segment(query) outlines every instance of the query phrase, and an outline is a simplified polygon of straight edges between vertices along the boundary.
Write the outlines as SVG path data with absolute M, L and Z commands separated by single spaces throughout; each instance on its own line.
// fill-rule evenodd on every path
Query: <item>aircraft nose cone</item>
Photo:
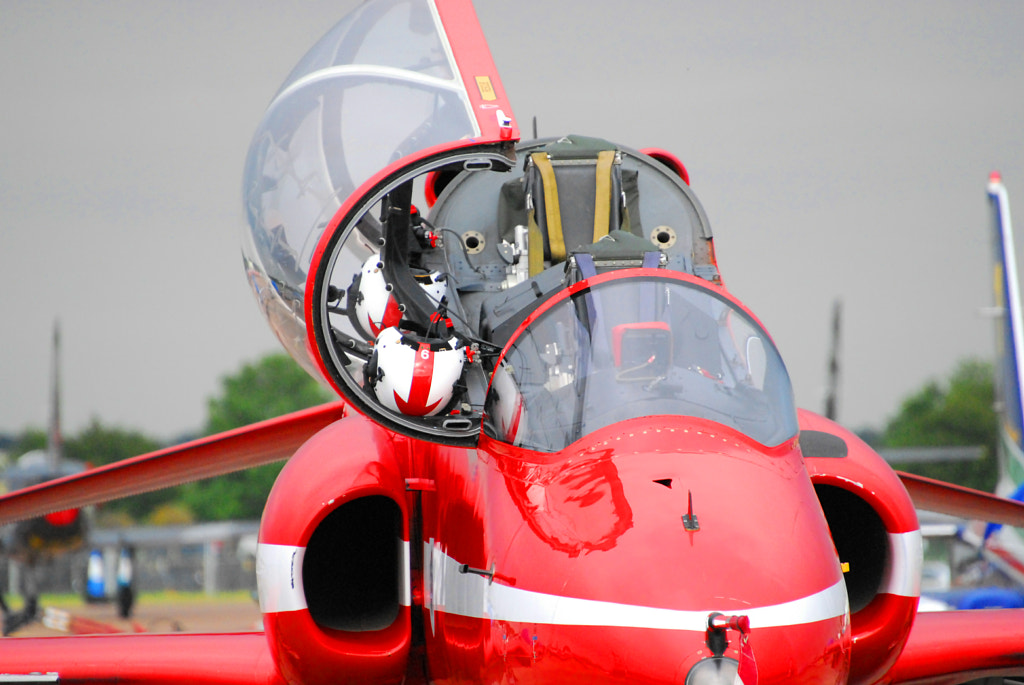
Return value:
M 574 459 L 544 478 L 516 480 L 511 490 L 533 535 L 519 534 L 496 568 L 517 580 L 515 589 L 537 589 L 529 598 L 544 616 L 529 629 L 531 656 L 536 648 L 556 670 L 571 662 L 574 669 L 592 670 L 596 682 L 621 682 L 605 678 L 616 669 L 630 682 L 682 682 L 697 662 L 718 654 L 741 662 L 741 630 L 725 629 L 726 647 L 711 649 L 707 633 L 709 616 L 716 612 L 749 622 L 748 646 L 759 667 L 758 683 L 781 682 L 799 673 L 801 679 L 842 682 L 848 669 L 850 642 L 846 591 L 826 523 L 800 458 L 788 448 L 768 450 L 730 431 L 677 428 L 673 431 L 662 426 L 606 435 L 583 448 Z M 501 628 L 502 645 L 519 645 L 521 629 Z M 517 562 L 530 556 L 529 569 Z

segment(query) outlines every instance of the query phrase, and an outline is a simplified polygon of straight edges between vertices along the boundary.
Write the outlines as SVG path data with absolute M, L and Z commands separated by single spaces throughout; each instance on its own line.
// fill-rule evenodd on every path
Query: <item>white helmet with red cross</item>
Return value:
M 360 270 L 355 308 L 357 322 L 363 331 L 375 336 L 388 326 L 397 326 L 401 320 L 401 313 L 396 299 L 385 281 L 381 256 L 375 253 L 366 259 Z
M 376 253 L 369 256 L 364 262 L 357 277 L 355 300 L 355 322 L 362 331 L 374 337 L 386 328 L 400 325 L 402 314 L 398 303 L 384 276 L 384 268 L 380 253 Z M 415 274 L 413 278 L 435 306 L 441 303 L 447 292 L 447 280 L 439 271 L 426 274 Z
M 451 401 L 465 362 L 465 352 L 456 339 L 423 338 L 411 333 L 403 333 L 396 327 L 388 327 L 378 334 L 368 368 L 368 379 L 382 405 L 401 414 L 413 416 L 432 416 L 441 412 Z

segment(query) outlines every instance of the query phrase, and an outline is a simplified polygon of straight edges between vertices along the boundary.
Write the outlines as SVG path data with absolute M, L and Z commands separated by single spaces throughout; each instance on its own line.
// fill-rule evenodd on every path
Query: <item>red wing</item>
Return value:
M 998 523 L 1024 528 L 1024 503 L 1018 502 L 968 488 L 903 472 L 896 472 L 916 507 L 924 510 L 942 513 L 962 518 Z
M 39 673 L 40 664 L 62 664 L 57 671 L 61 682 L 108 682 L 114 673 L 118 683 L 195 683 L 274 685 L 283 682 L 272 659 L 266 638 L 262 633 L 234 634 L 153 635 L 141 634 L 38 638 L 13 638 L 0 641 L 0 669 L 5 673 L 18 674 Z M 23 682 L 51 682 L 42 679 Z
M 44 515 L 54 511 L 80 507 L 220 475 L 288 458 L 302 443 L 319 430 L 345 415 L 345 402 L 337 401 L 132 458 L 0 496 L 0 525 Z
M 978 610 L 926 613 L 918 614 L 908 641 L 900 656 L 888 674 L 885 682 L 946 685 L 981 678 L 998 676 L 1006 678 L 1024 675 L 1020 652 L 1021 646 L 1021 631 L 1024 624 L 1024 609 L 990 609 Z
M 1024 609 L 991 609 L 981 610 L 923 613 L 917 615 L 906 646 L 887 677 L 886 682 L 945 685 L 989 677 L 1005 678 L 1024 675 L 1024 664 L 1021 657 L 1021 632 L 1024 625 Z M 995 522 L 1019 527 L 1024 525 L 1024 504 L 972 489 L 902 472 L 897 473 L 917 508 L 964 518 Z

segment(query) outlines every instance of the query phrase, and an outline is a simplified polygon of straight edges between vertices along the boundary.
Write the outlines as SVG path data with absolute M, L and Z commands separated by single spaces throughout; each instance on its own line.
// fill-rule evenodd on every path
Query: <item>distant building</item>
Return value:
M 133 576 L 136 593 L 169 590 L 185 592 L 203 591 L 209 594 L 222 591 L 241 590 L 255 590 L 255 541 L 259 526 L 258 521 L 231 521 L 196 524 L 184 526 L 142 527 L 91 530 L 86 548 L 73 554 L 68 554 L 40 567 L 38 575 L 39 591 L 49 593 L 83 593 L 89 554 L 94 549 L 99 549 L 103 554 L 107 595 L 112 597 L 116 591 L 116 578 L 118 558 L 122 547 L 129 546 L 135 549 Z M 0 568 L 0 587 L 9 588 L 11 571 L 7 566 Z

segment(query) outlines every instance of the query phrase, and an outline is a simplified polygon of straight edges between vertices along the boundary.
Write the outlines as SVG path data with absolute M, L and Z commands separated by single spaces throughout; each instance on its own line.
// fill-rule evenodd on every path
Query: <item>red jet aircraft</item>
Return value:
M 283 345 L 305 368 L 343 396 L 335 403 L 109 466 L 0 498 L 0 523 L 290 457 L 266 504 L 259 537 L 258 582 L 265 632 L 227 635 L 140 635 L 9 640 L 0 644 L 0 671 L 47 682 L 342 683 L 950 683 L 1024 676 L 1024 610 L 917 614 L 922 546 L 914 505 L 1022 525 L 1024 506 L 981 493 L 895 473 L 862 440 L 825 418 L 795 408 L 788 374 L 772 341 L 756 317 L 721 284 L 707 218 L 675 157 L 578 136 L 523 142 L 469 0 L 380 0 L 365 4 L 331 30 L 296 67 L 270 104 L 252 142 L 245 169 L 245 265 L 260 307 Z
M 21 609 L 11 610 L 0 591 L 0 613 L 2 617 L 2 635 L 7 636 L 39 618 L 38 587 L 37 576 L 40 565 L 50 562 L 59 555 L 75 551 L 84 546 L 88 536 L 89 524 L 87 514 L 76 508 L 49 512 L 43 517 L 21 520 L 0 529 L 0 559 L 17 565 L 20 570 L 20 591 L 24 601 Z M 14 465 L 2 472 L 2 487 L 4 491 L 20 489 L 82 471 L 87 467 L 84 463 L 64 458 L 60 416 L 60 341 L 59 326 L 55 323 L 53 335 L 49 430 L 45 449 L 31 451 L 21 456 Z

